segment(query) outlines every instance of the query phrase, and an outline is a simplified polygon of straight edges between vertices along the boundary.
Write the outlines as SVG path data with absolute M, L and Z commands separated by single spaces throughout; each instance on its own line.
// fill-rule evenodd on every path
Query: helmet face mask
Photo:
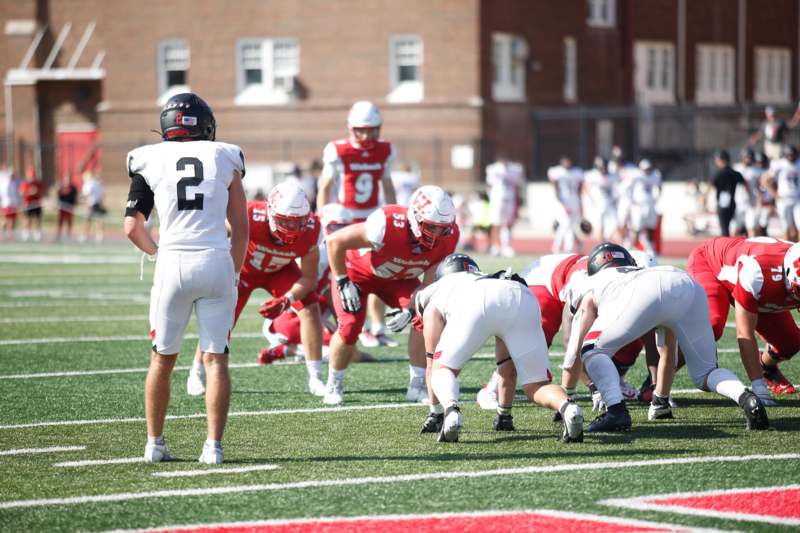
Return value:
M 788 293 L 796 300 L 800 301 L 800 244 L 794 244 L 786 252 L 783 263 L 785 287 Z
M 351 136 L 351 141 L 358 143 L 358 145 L 366 149 L 372 148 L 379 136 L 382 118 L 376 105 L 371 102 L 365 101 L 358 101 L 353 104 L 348 114 L 347 123 Z
M 376 142 L 380 136 L 380 127 L 350 127 L 351 141 L 366 149 L 370 149 L 374 147 Z
M 162 139 L 166 141 L 195 140 L 215 141 L 216 124 L 213 112 L 206 102 L 194 93 L 180 93 L 170 98 L 163 106 L 160 116 L 160 123 Z
M 270 193 L 268 199 L 268 219 L 270 230 L 274 237 L 285 243 L 290 244 L 296 241 L 306 229 L 310 212 L 310 207 L 304 192 L 296 183 L 284 182 L 275 187 Z
M 455 208 L 449 195 L 443 190 L 437 186 L 429 185 L 417 189 L 411 196 L 407 213 L 407 217 L 410 231 L 423 247 L 431 249 L 435 246 L 438 240 L 452 233 L 455 222 Z

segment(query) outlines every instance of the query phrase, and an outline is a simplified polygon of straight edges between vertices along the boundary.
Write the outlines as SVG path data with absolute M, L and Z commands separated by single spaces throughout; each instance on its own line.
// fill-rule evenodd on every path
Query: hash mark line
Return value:
M 125 335 L 121 336 L 96 336 L 74 337 L 57 337 L 41 338 L 19 339 L 12 339 L 0 340 L 0 346 L 37 344 L 64 343 L 101 342 L 140 341 L 150 341 L 149 336 L 143 335 Z M 235 338 L 263 338 L 263 334 L 255 332 L 249 333 L 240 333 L 232 336 Z M 184 339 L 197 339 L 199 335 L 193 333 L 184 335 Z
M 82 317 L 78 316 L 62 317 L 34 317 L 4 318 L 0 319 L 0 324 L 29 323 L 51 323 L 74 322 L 101 322 L 124 321 L 130 321 L 147 320 L 150 318 L 146 315 L 126 315 L 122 316 L 94 316 Z
M 363 405 L 344 407 L 323 407 L 268 410 L 234 412 L 228 413 L 228 418 L 243 416 L 266 416 L 290 414 L 310 414 L 332 412 L 340 412 L 404 408 L 413 407 L 420 408 L 424 405 L 416 403 L 394 403 L 390 404 L 383 404 Z M 116 418 L 85 420 L 71 420 L 28 423 L 0 426 L 0 430 L 10 430 L 40 427 L 92 425 L 137 422 L 143 422 L 147 419 L 141 417 L 129 417 L 125 418 Z M 176 420 L 206 418 L 206 412 L 187 415 L 167 415 L 166 420 Z
M 349 478 L 328 480 L 311 480 L 298 482 L 181 489 L 141 492 L 133 492 L 47 499 L 37 499 L 0 502 L 0 509 L 74 505 L 89 503 L 106 503 L 158 498 L 250 493 L 312 488 L 321 488 L 378 484 L 388 484 L 400 482 L 434 481 L 548 473 L 561 472 L 578 472 L 660 466 L 728 462 L 747 462 L 755 460 L 779 460 L 800 459 L 800 454 L 777 454 L 771 455 L 726 456 L 705 456 L 617 462 L 583 463 L 570 463 L 557 465 L 505 468 L 477 471 L 447 471 L 391 476 Z
M 603 505 L 646 511 L 654 511 L 740 521 L 759 522 L 791 526 L 799 526 L 800 518 L 785 518 L 776 516 L 689 507 L 681 504 L 665 505 L 657 502 L 664 500 L 709 496 L 717 496 L 733 494 L 744 494 L 762 492 L 772 492 L 782 490 L 791 490 L 800 488 L 798 484 L 767 487 L 726 489 L 719 490 L 697 491 L 647 495 L 622 499 L 605 499 L 598 502 Z
M 55 463 L 52 466 L 59 467 L 80 467 L 87 466 L 108 465 L 123 464 L 144 463 L 144 459 L 143 455 L 138 457 L 120 458 L 101 460 L 88 460 L 70 461 Z
M 275 470 L 280 466 L 273 464 L 264 464 L 262 465 L 257 465 L 241 467 L 194 470 L 174 471 L 156 472 L 151 475 L 165 478 L 188 477 L 192 477 L 210 475 L 220 475 L 246 473 L 249 472 Z
M 133 373 L 144 373 L 148 371 L 148 368 L 126 368 L 122 369 L 114 369 L 81 371 L 68 371 L 24 374 L 16 374 L 0 375 L 0 380 L 27 379 L 59 377 L 87 376 L 120 374 Z M 263 366 L 256 363 L 237 363 L 228 365 L 228 369 L 245 368 L 249 368 Z M 173 371 L 180 371 L 189 370 L 192 366 L 176 366 Z M 289 363 L 280 363 L 284 365 Z
M 62 452 L 71 451 L 81 451 L 86 449 L 86 446 L 53 446 L 55 447 L 37 448 L 11 449 L 0 451 L 0 456 L 9 456 L 33 454 L 41 454 Z

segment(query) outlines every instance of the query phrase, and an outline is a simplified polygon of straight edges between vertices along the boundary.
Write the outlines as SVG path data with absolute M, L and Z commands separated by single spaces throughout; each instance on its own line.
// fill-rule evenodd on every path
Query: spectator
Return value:
M 713 179 L 712 183 L 716 190 L 717 213 L 719 222 L 721 235 L 727 237 L 730 233 L 730 226 L 736 212 L 736 192 L 737 186 L 748 187 L 742 175 L 730 166 L 730 156 L 728 152 L 724 150 L 719 150 L 714 157 L 714 162 L 717 169 Z
M 67 239 L 71 239 L 72 235 L 73 219 L 78 195 L 78 191 L 69 174 L 65 174 L 63 178 L 57 193 L 58 195 L 59 213 L 58 215 L 56 241 L 61 241 L 62 233 L 66 225 L 66 235 Z
M 783 119 L 777 119 L 775 115 L 775 108 L 768 105 L 765 109 L 765 115 L 766 119 L 758 131 L 753 134 L 750 139 L 750 145 L 756 144 L 759 140 L 763 140 L 763 150 L 770 160 L 776 160 L 781 158 L 781 151 L 784 144 L 786 135 L 789 129 L 795 127 L 800 121 L 800 107 L 798 107 L 788 125 Z
M 82 195 L 87 198 L 88 213 L 85 230 L 84 240 L 88 241 L 92 234 L 93 228 L 96 243 L 103 241 L 103 221 L 107 212 L 103 205 L 104 195 L 104 188 L 102 184 L 100 176 L 89 170 L 83 173 L 84 182 L 82 189 Z
M 44 183 L 36 175 L 34 167 L 28 167 L 25 180 L 20 186 L 20 191 L 22 198 L 22 204 L 26 217 L 26 225 L 22 235 L 22 241 L 31 238 L 35 241 L 40 241 L 42 237 L 42 212 L 41 201 L 43 197 L 45 188 Z
M 21 203 L 21 198 L 19 189 L 21 183 L 18 175 L 11 169 L 6 166 L 0 167 L 0 207 L 2 208 L 3 220 L 3 240 L 15 240 L 16 219 Z

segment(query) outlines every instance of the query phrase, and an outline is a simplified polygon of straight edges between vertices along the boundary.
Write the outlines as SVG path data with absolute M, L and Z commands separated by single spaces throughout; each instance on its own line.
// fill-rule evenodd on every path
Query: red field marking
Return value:
M 332 518 L 313 520 L 268 521 L 262 522 L 189 526 L 152 530 L 151 533 L 340 533 L 350 532 L 367 533 L 387 533 L 399 531 L 450 533 L 491 533 L 527 531 L 546 531 L 556 533 L 573 533 L 577 531 L 591 531 L 595 533 L 689 531 L 683 527 L 632 520 L 619 519 L 608 517 L 551 511 L 437 515 L 419 516 L 400 516 L 345 518 Z
M 652 495 L 630 498 L 603 500 L 601 504 L 644 511 L 656 511 L 742 521 L 761 522 L 792 526 L 800 526 L 800 484 L 774 487 L 751 488 Z

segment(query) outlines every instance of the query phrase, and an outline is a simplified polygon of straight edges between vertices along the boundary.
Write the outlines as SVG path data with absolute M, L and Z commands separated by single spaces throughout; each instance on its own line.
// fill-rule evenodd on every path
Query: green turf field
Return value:
M 274 519 L 536 510 L 546 510 L 637 519 L 686 527 L 757 531 L 797 530 L 799 509 L 785 522 L 752 521 L 614 507 L 600 501 L 650 495 L 741 488 L 792 486 L 800 473 L 800 396 L 780 400 L 780 407 L 768 409 L 773 428 L 765 432 L 745 432 L 743 415 L 730 400 L 693 390 L 686 371 L 679 372 L 675 386 L 680 407 L 671 421 L 647 422 L 646 405 L 631 404 L 634 429 L 628 434 L 587 435 L 584 444 L 561 445 L 550 412 L 521 401 L 514 407 L 516 433 L 494 433 L 491 428 L 493 414 L 470 403 L 493 369 L 493 359 L 479 356 L 467 365 L 461 377 L 465 429 L 458 444 L 437 443 L 434 436 L 417 434 L 427 408 L 403 402 L 409 373 L 404 348 L 372 350 L 378 362 L 355 364 L 347 374 L 345 407 L 324 410 L 320 400 L 304 393 L 305 369 L 299 364 L 252 365 L 262 344 L 257 306 L 264 294 L 256 293 L 235 330 L 231 352 L 233 394 L 225 441 L 225 464 L 215 468 L 196 463 L 205 435 L 204 400 L 185 395 L 185 381 L 195 340 L 187 339 L 174 376 L 166 439 L 179 461 L 155 465 L 104 460 L 140 458 L 145 442 L 143 384 L 149 357 L 147 311 L 153 264 L 145 264 L 145 281 L 139 281 L 139 255 L 123 244 L 88 245 L 0 244 L 0 499 L 0 530 L 25 531 L 138 529 L 174 525 L 260 521 Z M 733 329 L 728 328 L 721 344 L 720 362 L 742 376 Z M 508 265 L 523 267 L 532 257 L 501 260 L 478 257 L 485 271 Z M 646 373 L 641 361 L 631 372 L 629 381 L 638 387 Z M 782 366 L 790 378 L 800 382 L 800 360 Z M 209 475 L 161 477 L 191 471 L 214 471 Z M 591 420 L 591 402 L 584 398 L 580 402 Z M 564 350 L 558 339 L 551 351 L 558 355 Z M 797 498 L 776 506 L 800 505 Z M 551 365 L 558 377 L 558 356 Z M 19 451 L 52 449 L 38 454 Z M 101 461 L 83 466 L 75 461 Z

